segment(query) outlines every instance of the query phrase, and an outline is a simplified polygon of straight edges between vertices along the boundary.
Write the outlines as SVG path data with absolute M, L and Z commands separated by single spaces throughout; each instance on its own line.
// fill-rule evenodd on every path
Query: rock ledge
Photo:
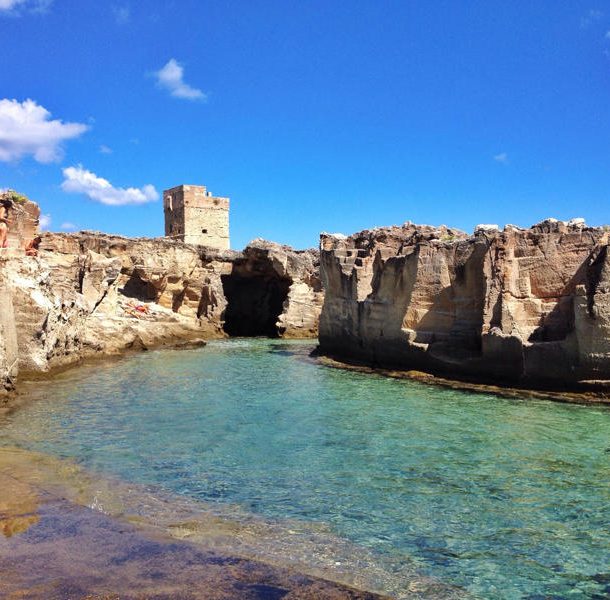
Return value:
M 508 225 L 502 232 L 490 226 L 479 227 L 472 236 L 448 227 L 417 226 L 412 224 L 366 230 L 348 237 L 321 235 L 321 274 L 326 294 L 321 316 L 319 336 L 321 352 L 334 357 L 389 368 L 423 371 L 450 378 L 533 387 L 562 388 L 593 385 L 598 389 L 610 389 L 610 259 L 608 255 L 609 232 L 604 228 L 586 227 L 581 219 L 564 222 L 549 219 L 526 230 Z

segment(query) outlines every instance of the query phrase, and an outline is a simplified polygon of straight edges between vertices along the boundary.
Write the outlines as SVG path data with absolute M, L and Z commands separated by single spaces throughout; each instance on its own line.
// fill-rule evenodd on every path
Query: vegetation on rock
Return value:
M 10 200 L 14 203 L 19 204 L 25 204 L 29 200 L 27 196 L 16 191 L 11 189 L 8 189 L 0 192 L 0 200 Z

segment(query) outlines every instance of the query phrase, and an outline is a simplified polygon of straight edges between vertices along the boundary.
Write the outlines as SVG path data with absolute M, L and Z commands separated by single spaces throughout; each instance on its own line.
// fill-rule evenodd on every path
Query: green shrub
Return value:
M 27 202 L 28 198 L 24 195 L 17 192 L 9 189 L 4 192 L 0 193 L 0 199 L 9 199 L 13 202 L 17 204 L 23 204 Z

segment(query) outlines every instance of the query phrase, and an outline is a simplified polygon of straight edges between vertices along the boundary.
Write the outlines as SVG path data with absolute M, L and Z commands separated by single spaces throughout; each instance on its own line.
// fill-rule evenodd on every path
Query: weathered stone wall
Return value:
M 183 185 L 164 191 L 165 232 L 166 236 L 181 240 L 186 243 L 200 245 L 221 250 L 226 250 L 230 248 L 229 229 L 229 198 L 214 197 L 202 186 Z
M 349 237 L 321 235 L 321 274 L 326 293 L 320 324 L 320 345 L 323 352 L 376 365 L 421 370 L 446 376 L 544 386 L 562 386 L 586 380 L 610 380 L 610 267 L 608 263 L 608 234 L 602 229 L 548 221 L 525 230 L 509 226 L 502 232 L 482 229 L 472 236 L 446 228 L 408 225 L 365 231 Z

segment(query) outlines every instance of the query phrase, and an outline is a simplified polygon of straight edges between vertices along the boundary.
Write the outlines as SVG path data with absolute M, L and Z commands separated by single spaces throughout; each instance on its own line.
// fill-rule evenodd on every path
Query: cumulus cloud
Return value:
M 496 155 L 495 154 L 493 158 L 496 162 L 507 165 L 509 161 L 507 153 L 503 152 Z
M 70 222 L 65 222 L 61 224 L 60 228 L 64 231 L 74 231 L 78 228 L 77 227 L 76 225 Z
M 62 143 L 67 140 L 78 137 L 87 130 L 88 126 L 78 123 L 65 123 L 57 119 L 51 119 L 51 113 L 46 109 L 30 99 L 20 102 L 16 100 L 2 99 L 0 103 L 0 161 L 9 162 L 17 161 L 27 155 L 33 156 L 35 160 L 41 163 L 50 163 L 60 160 L 63 155 Z
M 63 169 L 64 180 L 61 185 L 64 192 L 84 194 L 94 201 L 113 206 L 142 204 L 158 200 L 159 194 L 151 184 L 138 188 L 116 188 L 109 181 L 78 165 L 78 166 Z
M 41 214 L 39 218 L 39 223 L 40 229 L 44 231 L 49 229 L 52 221 L 51 216 L 48 214 Z
M 20 15 L 23 11 L 43 13 L 47 11 L 53 0 L 0 0 L 0 14 Z
M 100 153 L 105 154 L 112 154 L 112 149 L 108 146 L 104 144 L 102 144 L 99 148 Z
M 167 62 L 167 64 L 154 74 L 157 79 L 158 86 L 169 91 L 173 97 L 190 100 L 206 100 L 206 94 L 199 89 L 192 87 L 184 82 L 184 67 L 173 58 Z

